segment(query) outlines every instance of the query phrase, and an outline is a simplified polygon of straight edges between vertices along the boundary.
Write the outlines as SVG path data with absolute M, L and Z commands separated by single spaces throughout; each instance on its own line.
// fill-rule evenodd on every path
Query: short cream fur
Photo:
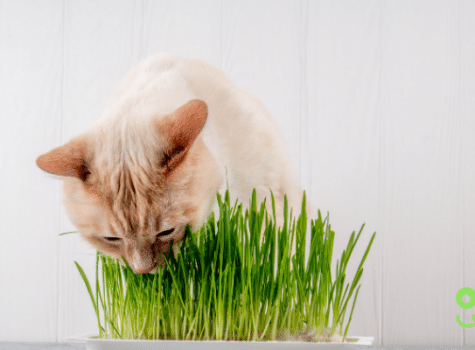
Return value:
M 64 177 L 64 204 L 71 219 L 83 237 L 100 250 L 113 257 L 123 256 L 135 271 L 141 273 L 153 272 L 157 263 L 161 263 L 171 241 L 178 243 L 183 237 L 186 224 L 197 229 L 216 207 L 216 191 L 224 192 L 228 185 L 233 203 L 237 198 L 246 205 L 255 187 L 259 203 L 273 191 L 279 220 L 282 216 L 283 197 L 285 193 L 295 213 L 299 213 L 302 197 L 302 192 L 283 138 L 276 124 L 261 103 L 248 93 L 234 85 L 222 71 L 198 59 L 179 57 L 160 53 L 145 60 L 127 74 L 111 97 L 103 116 L 86 131 L 69 142 L 38 157 L 37 164 L 44 171 Z

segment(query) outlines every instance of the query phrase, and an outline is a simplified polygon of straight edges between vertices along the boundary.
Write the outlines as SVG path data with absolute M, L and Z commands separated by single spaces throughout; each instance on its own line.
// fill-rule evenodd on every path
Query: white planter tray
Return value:
M 345 343 L 335 342 L 316 343 L 308 342 L 290 342 L 268 341 L 263 342 L 253 341 L 187 341 L 165 340 L 132 340 L 110 339 L 99 339 L 90 334 L 80 336 L 73 337 L 68 341 L 74 341 L 87 342 L 87 349 L 90 350 L 178 350 L 185 350 L 189 349 L 198 350 L 220 350 L 225 349 L 236 350 L 247 349 L 253 350 L 294 349 L 356 349 L 372 345 L 374 337 L 346 337 L 350 341 Z

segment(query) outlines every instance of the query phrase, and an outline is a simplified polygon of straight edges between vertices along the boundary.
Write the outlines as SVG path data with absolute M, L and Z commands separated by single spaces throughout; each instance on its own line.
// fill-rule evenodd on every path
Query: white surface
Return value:
M 334 342 L 322 343 L 303 342 L 261 341 L 187 341 L 165 340 L 152 340 L 102 339 L 93 339 L 94 335 L 86 334 L 68 339 L 68 342 L 83 342 L 87 341 L 88 347 L 92 350 L 104 350 L 108 349 L 121 350 L 127 350 L 131 349 L 138 350 L 152 350 L 161 348 L 170 349 L 206 349 L 210 350 L 233 349 L 265 350 L 282 349 L 356 349 L 373 345 L 373 337 L 347 337 L 352 342 Z
M 338 257 L 350 233 L 366 221 L 365 235 L 355 253 L 350 276 L 372 232 L 378 232 L 374 247 L 368 259 L 350 333 L 376 337 L 374 344 L 475 345 L 475 332 L 458 326 L 454 315 L 463 314 L 466 323 L 475 310 L 462 311 L 455 301 L 455 293 L 464 286 L 475 288 L 475 2 L 469 0 L 346 0 L 227 1 L 223 0 L 178 1 L 115 0 L 103 1 L 46 1 L 0 0 L 0 319 L 0 341 L 53 341 L 96 330 L 95 318 L 85 288 L 72 261 L 77 260 L 91 276 L 94 271 L 94 251 L 74 235 L 58 237 L 57 233 L 74 230 L 60 204 L 60 182 L 40 171 L 34 163 L 37 156 L 71 139 L 100 117 L 107 98 L 128 69 L 152 53 L 165 52 L 202 58 L 226 71 L 235 82 L 261 99 L 282 129 L 314 207 L 331 213 L 330 221 L 337 234 L 335 252 Z

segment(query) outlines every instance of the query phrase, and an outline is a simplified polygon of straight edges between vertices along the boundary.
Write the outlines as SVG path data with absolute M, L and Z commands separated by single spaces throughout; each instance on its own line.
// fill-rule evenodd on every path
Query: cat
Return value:
M 135 273 L 154 273 L 157 264 L 164 264 L 164 256 L 172 241 L 174 250 L 183 238 L 186 225 L 196 230 L 217 207 L 216 194 L 229 188 L 232 204 L 237 198 L 246 206 L 255 187 L 258 201 L 270 196 L 271 189 L 275 197 L 278 223 L 282 223 L 282 207 L 285 193 L 296 214 L 300 209 L 303 194 L 284 140 L 277 126 L 261 102 L 237 86 L 219 69 L 198 59 L 180 57 L 168 54 L 158 54 L 148 58 L 127 74 L 109 100 L 102 118 L 94 123 L 82 134 L 73 138 L 69 142 L 38 157 L 36 163 L 43 171 L 63 177 L 63 201 L 69 217 L 82 236 L 97 249 L 110 256 L 119 258 L 123 256 Z M 271 201 L 266 201 L 269 211 Z

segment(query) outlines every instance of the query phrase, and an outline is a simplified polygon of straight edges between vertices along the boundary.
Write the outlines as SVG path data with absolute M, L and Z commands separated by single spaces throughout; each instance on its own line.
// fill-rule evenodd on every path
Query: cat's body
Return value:
M 290 205 L 296 210 L 300 209 L 302 193 L 283 139 L 276 125 L 260 102 L 244 91 L 236 87 L 222 71 L 199 60 L 162 54 L 147 58 L 126 76 L 110 99 L 103 118 L 95 123 L 83 134 L 38 158 L 37 165 L 47 172 L 64 176 L 64 202 L 71 219 L 85 238 L 100 250 L 115 257 L 124 256 L 135 271 L 143 273 L 153 271 L 156 264 L 162 260 L 171 240 L 178 241 L 183 237 L 184 229 L 187 224 L 197 229 L 215 207 L 217 191 L 223 192 L 228 187 L 233 201 L 237 198 L 246 205 L 254 187 L 259 201 L 269 196 L 269 188 L 274 192 L 278 216 L 280 221 L 284 194 L 288 196 Z

